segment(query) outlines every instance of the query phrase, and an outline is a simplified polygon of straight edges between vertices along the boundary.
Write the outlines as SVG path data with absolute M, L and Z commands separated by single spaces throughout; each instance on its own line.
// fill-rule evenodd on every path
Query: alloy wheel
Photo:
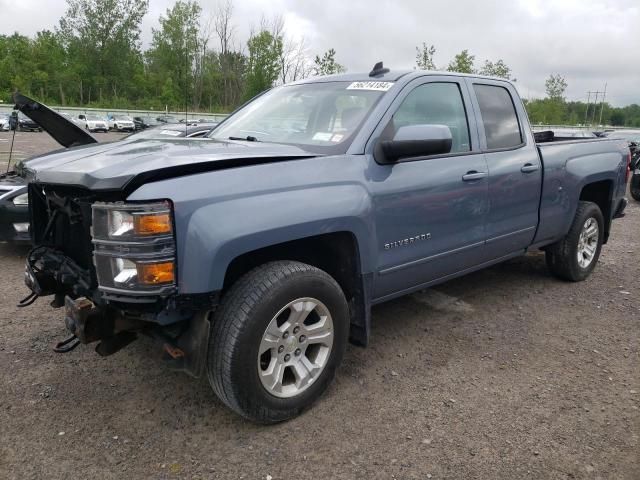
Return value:
M 263 386 L 272 395 L 282 398 L 289 398 L 301 394 L 319 377 L 328 362 L 333 344 L 334 336 L 333 319 L 327 307 L 317 299 L 306 297 L 294 300 L 285 305 L 270 321 L 262 337 L 259 348 L 257 363 L 259 377 Z

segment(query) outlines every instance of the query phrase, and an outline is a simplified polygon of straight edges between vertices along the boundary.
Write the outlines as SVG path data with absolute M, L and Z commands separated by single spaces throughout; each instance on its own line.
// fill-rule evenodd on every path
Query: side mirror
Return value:
M 442 125 L 430 125 L 423 124 L 419 125 L 412 125 L 399 127 L 392 140 L 383 141 L 381 146 L 386 160 L 390 163 L 405 158 L 432 155 L 450 153 L 452 146 L 452 135 L 449 127 Z

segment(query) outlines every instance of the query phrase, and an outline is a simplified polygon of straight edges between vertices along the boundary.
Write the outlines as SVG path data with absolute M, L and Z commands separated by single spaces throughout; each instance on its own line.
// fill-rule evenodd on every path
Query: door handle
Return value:
M 489 173 L 485 172 L 483 172 L 471 171 L 466 174 L 462 176 L 462 180 L 466 182 L 468 182 L 482 179 L 487 177 Z
M 526 173 L 530 173 L 539 170 L 539 166 L 538 165 L 534 165 L 530 163 L 526 163 L 525 165 L 521 167 L 521 172 Z

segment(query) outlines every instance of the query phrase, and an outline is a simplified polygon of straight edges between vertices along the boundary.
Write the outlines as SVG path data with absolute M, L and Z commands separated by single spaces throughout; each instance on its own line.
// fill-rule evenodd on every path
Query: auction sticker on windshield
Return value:
M 385 91 L 389 90 L 393 84 L 393 82 L 364 81 L 366 82 L 354 82 L 349 85 L 346 89 L 353 90 L 364 90 Z

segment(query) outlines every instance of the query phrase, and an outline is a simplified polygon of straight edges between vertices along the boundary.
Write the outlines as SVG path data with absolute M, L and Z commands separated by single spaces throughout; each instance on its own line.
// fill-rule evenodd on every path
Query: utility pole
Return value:
M 602 98 L 600 114 L 599 121 L 599 125 L 602 125 L 602 118 L 603 112 L 604 102 L 606 95 L 607 87 L 607 83 L 605 83 L 603 98 Z
M 591 93 L 590 91 L 586 93 L 588 93 L 588 97 L 587 106 L 585 112 L 585 117 L 584 124 L 586 127 L 587 121 L 589 108 L 590 102 Z
M 592 117 L 590 125 L 594 123 L 595 121 L 595 116 L 597 112 L 597 106 L 598 96 L 606 92 L 606 86 L 605 88 L 605 92 L 601 91 L 590 91 L 586 93 L 588 93 L 588 97 L 587 108 L 585 112 L 585 126 L 587 125 L 589 108 L 590 104 L 590 100 L 592 93 L 594 96 L 594 108 L 592 113 Z

